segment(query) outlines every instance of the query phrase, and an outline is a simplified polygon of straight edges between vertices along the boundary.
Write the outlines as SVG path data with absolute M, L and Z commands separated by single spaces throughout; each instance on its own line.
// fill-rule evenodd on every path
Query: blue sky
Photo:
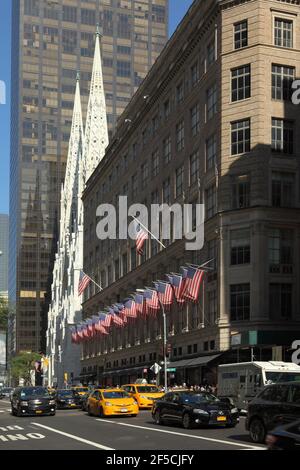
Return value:
M 0 213 L 8 213 L 9 209 L 9 162 L 10 132 L 10 61 L 11 23 L 11 6 L 12 0 L 1 0 L 0 31 L 0 80 L 4 81 L 6 85 L 6 105 L 0 104 L 0 189 Z M 171 35 L 174 31 L 188 9 L 194 0 L 169 0 L 170 10 L 169 16 L 170 18 L 169 30 Z

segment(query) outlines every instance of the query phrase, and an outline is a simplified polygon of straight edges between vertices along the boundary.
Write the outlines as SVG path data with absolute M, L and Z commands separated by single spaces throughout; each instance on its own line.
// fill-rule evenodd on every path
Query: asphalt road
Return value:
M 0 400 L 0 450 L 42 450 L 163 450 L 167 451 L 186 450 L 249 450 L 264 449 L 264 446 L 258 446 L 251 443 L 245 428 L 245 418 L 241 417 L 239 425 L 233 429 L 220 428 L 214 429 L 198 429 L 186 430 L 179 426 L 159 426 L 154 423 L 149 411 L 143 411 L 136 417 L 122 417 L 103 419 L 88 416 L 85 412 L 78 410 L 58 410 L 55 417 L 38 416 L 17 418 L 10 414 L 10 402 L 6 400 Z

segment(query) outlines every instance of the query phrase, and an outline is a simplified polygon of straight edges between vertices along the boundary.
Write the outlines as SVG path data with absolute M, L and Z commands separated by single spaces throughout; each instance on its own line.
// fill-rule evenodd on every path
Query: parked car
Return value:
M 128 393 L 121 389 L 100 389 L 94 390 L 88 399 L 87 410 L 89 415 L 93 415 L 102 417 L 111 416 L 123 415 L 136 416 L 139 411 L 138 404 Z
M 81 397 L 78 393 L 73 390 L 69 390 L 64 389 L 60 390 L 57 390 L 56 395 L 56 399 L 57 409 L 71 409 L 80 408 L 81 406 Z
M 300 450 L 300 420 L 284 426 L 280 426 L 269 432 L 266 438 L 266 443 L 268 447 L 268 450 Z
M 13 388 L 9 387 L 3 387 L 0 391 L 0 399 L 7 398 L 9 398 L 10 400 L 11 394 L 12 390 L 13 392 Z
M 163 424 L 167 421 L 181 423 L 186 430 L 198 425 L 217 426 L 235 427 L 239 420 L 239 416 L 238 409 L 232 407 L 226 402 L 222 401 L 212 394 L 205 392 L 200 392 L 183 390 L 181 391 L 175 391 L 167 393 L 160 399 L 154 402 L 152 409 L 152 416 L 156 424 Z
M 48 391 L 47 387 L 17 387 L 14 391 L 11 398 L 11 410 L 12 414 L 19 417 L 25 415 L 39 415 L 46 414 L 54 417 L 56 410 L 56 401 L 51 396 Z
M 270 385 L 264 388 L 248 405 L 248 413 L 246 421 L 246 428 L 249 432 L 251 440 L 256 443 L 264 443 L 268 431 L 272 430 L 278 426 L 288 424 L 300 418 L 300 382 L 288 382 Z

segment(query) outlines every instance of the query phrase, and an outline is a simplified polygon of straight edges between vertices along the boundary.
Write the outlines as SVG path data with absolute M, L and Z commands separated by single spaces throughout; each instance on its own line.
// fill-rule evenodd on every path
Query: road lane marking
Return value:
M 159 429 L 143 426 L 129 424 L 101 419 L 95 419 L 103 423 L 115 424 L 128 427 L 147 430 L 155 432 L 165 433 L 179 436 L 183 437 L 187 437 L 197 439 L 229 445 L 240 447 L 253 450 L 264 450 L 264 448 L 256 446 L 252 446 L 251 444 L 244 444 L 213 438 L 178 432 Z
M 76 440 L 85 444 L 104 450 L 115 450 L 114 448 L 108 447 L 85 439 L 78 436 L 73 435 L 59 430 L 54 428 L 49 427 L 41 424 L 32 422 L 31 424 L 53 432 L 62 435 L 71 439 Z

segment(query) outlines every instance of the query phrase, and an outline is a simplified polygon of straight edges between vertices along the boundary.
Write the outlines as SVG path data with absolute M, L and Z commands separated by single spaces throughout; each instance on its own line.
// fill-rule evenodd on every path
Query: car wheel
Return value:
M 89 416 L 93 416 L 92 415 L 89 405 L 87 408 L 87 412 Z
M 251 440 L 256 443 L 263 443 L 265 442 L 266 432 L 265 427 L 263 423 L 260 419 L 256 418 L 255 418 L 251 421 L 250 425 L 249 430 Z
M 163 424 L 163 420 L 162 420 L 160 411 L 158 410 L 156 410 L 154 416 L 154 420 L 157 425 L 161 425 Z
M 99 407 L 99 416 L 100 418 L 104 418 L 105 416 L 103 412 L 103 408 L 101 407 Z
M 16 416 L 16 412 L 13 406 L 11 408 L 11 414 L 14 416 Z
M 21 408 L 19 407 L 17 407 L 16 417 L 17 415 L 17 417 L 21 417 L 22 415 Z
M 192 428 L 192 421 L 189 414 L 187 413 L 185 413 L 182 420 L 182 424 L 185 429 L 189 429 Z
M 132 414 L 131 417 L 136 417 L 138 415 L 136 414 Z

